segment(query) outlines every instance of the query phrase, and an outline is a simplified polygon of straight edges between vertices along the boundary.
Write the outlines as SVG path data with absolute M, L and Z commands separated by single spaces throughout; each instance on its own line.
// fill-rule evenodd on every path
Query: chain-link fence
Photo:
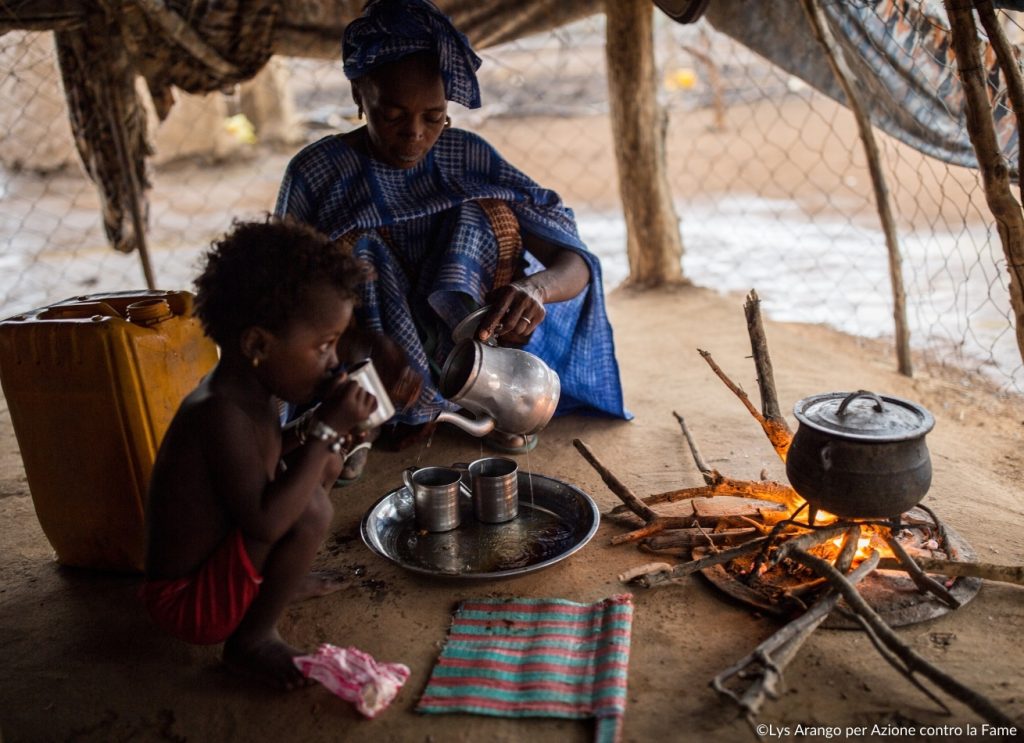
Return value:
M 855 334 L 889 339 L 894 331 L 885 239 L 876 212 L 868 170 L 851 113 L 703 22 L 683 27 L 658 13 L 655 29 L 662 102 L 669 114 L 667 137 L 668 166 L 685 248 L 683 271 L 692 282 L 726 292 L 757 288 L 771 317 L 827 324 Z M 339 62 L 278 57 L 258 78 L 233 93 L 181 98 L 164 125 L 151 121 L 157 152 L 151 163 L 149 252 L 159 288 L 189 288 L 201 250 L 236 218 L 250 218 L 272 209 L 283 168 L 302 143 L 355 126 L 355 109 Z M 77 165 L 49 34 L 11 32 L 0 37 L 0 308 L 4 317 L 75 295 L 145 286 L 138 257 L 108 248 L 100 221 L 100 197 Z M 576 212 L 583 237 L 602 260 L 609 290 L 626 277 L 625 235 L 610 130 L 604 59 L 604 17 L 599 15 L 559 29 L 486 50 L 480 76 L 485 107 L 471 112 L 452 104 L 454 125 L 481 133 L 510 161 L 561 195 Z M 921 362 L 982 372 L 1006 392 L 1024 392 L 1024 371 L 1014 338 L 1005 263 L 977 172 L 934 160 L 878 132 L 899 226 L 913 347 Z

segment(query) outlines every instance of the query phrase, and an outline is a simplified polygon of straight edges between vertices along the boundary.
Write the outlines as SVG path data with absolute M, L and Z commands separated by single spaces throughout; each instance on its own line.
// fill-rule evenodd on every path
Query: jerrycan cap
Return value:
M 162 298 L 151 298 L 132 303 L 127 306 L 127 320 L 134 324 L 149 327 L 163 322 L 173 317 L 173 313 L 167 300 Z

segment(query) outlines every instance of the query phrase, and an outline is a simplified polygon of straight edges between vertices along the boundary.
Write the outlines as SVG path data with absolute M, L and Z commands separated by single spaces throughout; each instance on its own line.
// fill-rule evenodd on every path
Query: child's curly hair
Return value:
M 233 222 L 231 231 L 211 245 L 205 254 L 203 270 L 196 280 L 195 312 L 208 336 L 222 347 L 238 339 L 246 327 L 259 326 L 276 333 L 286 329 L 296 313 L 304 308 L 307 294 L 311 287 L 323 283 L 333 286 L 346 298 L 358 299 L 357 286 L 369 276 L 370 269 L 367 264 L 353 256 L 349 248 L 309 226 L 290 218 L 267 217 L 264 221 Z

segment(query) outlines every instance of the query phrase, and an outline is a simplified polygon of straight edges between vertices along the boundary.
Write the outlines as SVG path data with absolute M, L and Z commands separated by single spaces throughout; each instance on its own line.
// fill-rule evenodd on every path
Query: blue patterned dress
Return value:
M 436 387 L 438 366 L 452 346 L 450 331 L 467 314 L 481 304 L 491 287 L 498 260 L 497 239 L 477 200 L 496 199 L 509 204 L 522 230 L 580 254 L 590 268 L 590 285 L 572 300 L 545 305 L 547 315 L 524 348 L 543 359 L 560 376 L 562 392 L 557 414 L 573 411 L 590 411 L 630 419 L 625 409 L 611 328 L 605 310 L 599 261 L 581 242 L 572 213 L 554 192 L 543 188 L 505 161 L 485 140 L 470 132 L 447 128 L 423 160 L 411 169 L 394 168 L 353 149 L 338 135 L 322 139 L 301 150 L 288 165 L 279 194 L 275 212 L 305 221 L 335 239 L 355 235 L 354 253 L 374 266 L 376 277 L 364 283 L 357 315 L 363 327 L 388 334 L 406 351 L 411 365 L 428 380 L 418 402 L 395 418 L 410 425 L 432 420 L 439 411 L 458 408 L 441 396 Z M 526 274 L 544 267 L 526 252 Z

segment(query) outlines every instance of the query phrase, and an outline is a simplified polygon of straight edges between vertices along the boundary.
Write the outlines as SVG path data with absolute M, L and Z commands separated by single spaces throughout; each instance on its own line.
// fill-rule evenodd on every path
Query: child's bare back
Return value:
M 313 559 L 328 530 L 333 512 L 327 493 L 343 467 L 348 433 L 371 414 L 377 401 L 357 384 L 335 375 L 339 362 L 339 341 L 350 323 L 361 266 L 346 249 L 310 229 L 287 221 L 242 224 L 210 250 L 203 274 L 197 280 L 196 314 L 222 351 L 218 366 L 182 403 L 162 443 L 153 472 L 147 507 L 147 573 L 141 596 L 156 624 L 181 639 L 200 644 L 224 643 L 224 659 L 229 665 L 287 689 L 303 682 L 291 659 L 300 652 L 283 641 L 275 628 L 288 601 L 328 592 L 338 585 L 309 575 Z M 301 429 L 282 436 L 277 400 L 300 403 L 323 400 Z

